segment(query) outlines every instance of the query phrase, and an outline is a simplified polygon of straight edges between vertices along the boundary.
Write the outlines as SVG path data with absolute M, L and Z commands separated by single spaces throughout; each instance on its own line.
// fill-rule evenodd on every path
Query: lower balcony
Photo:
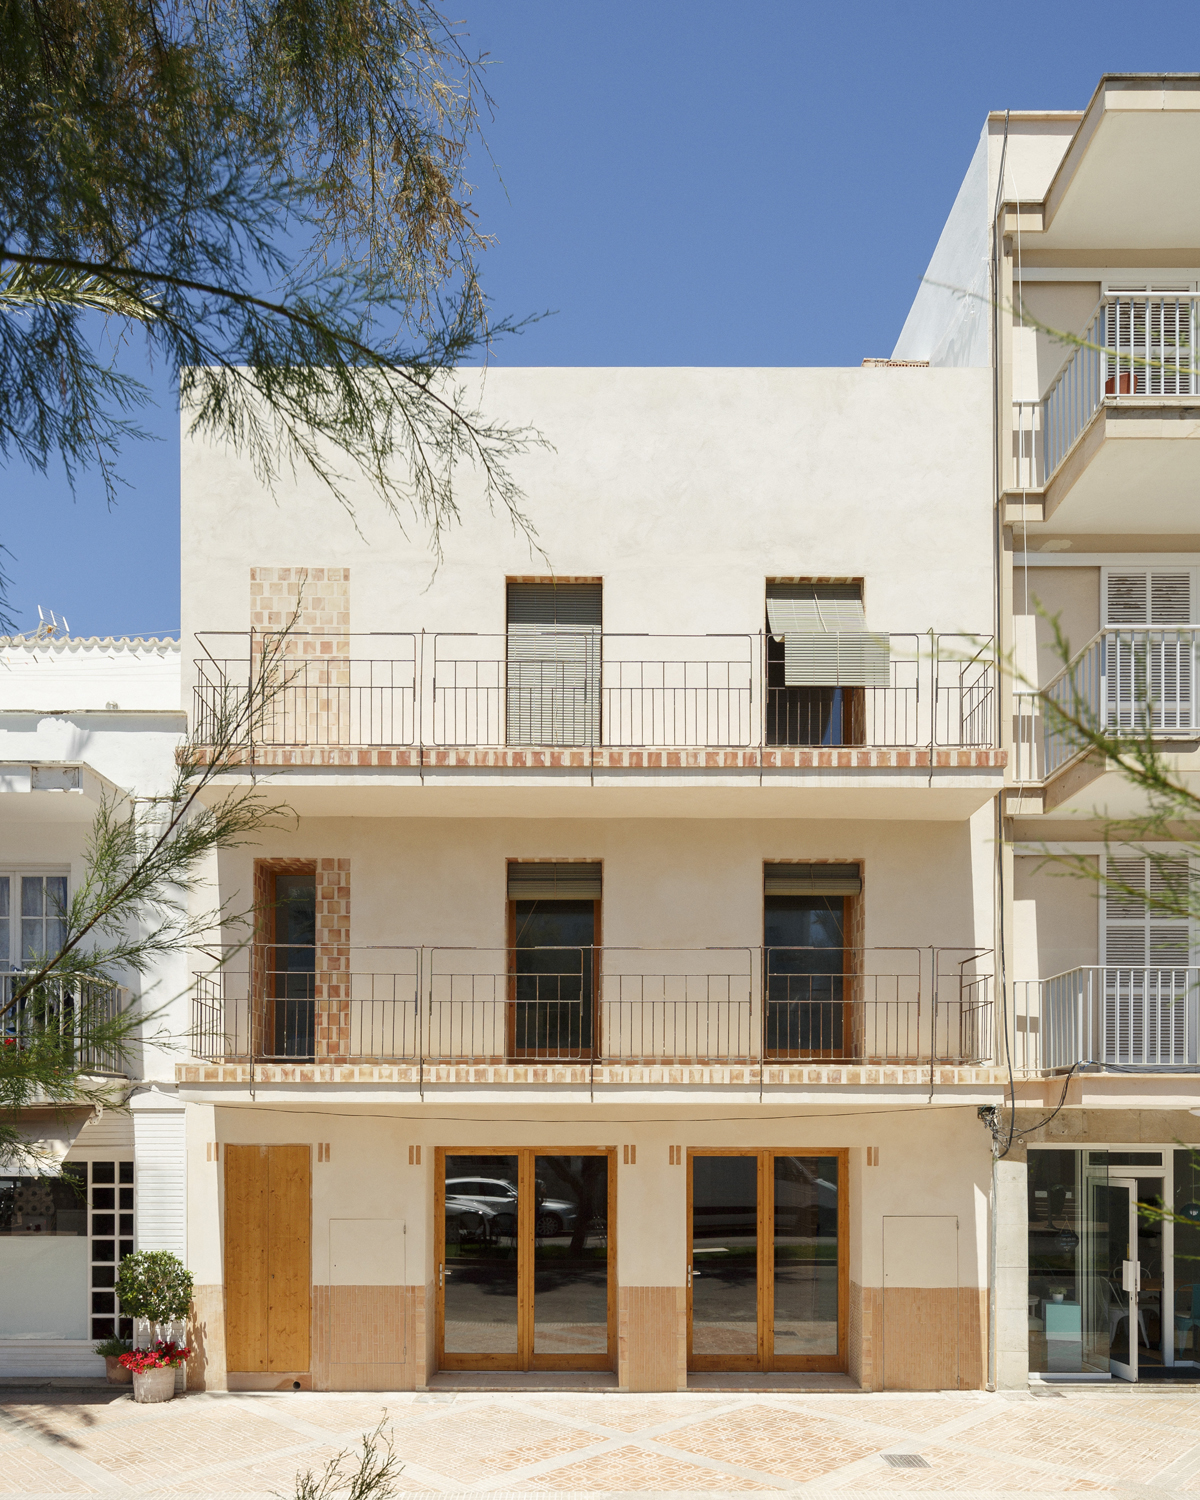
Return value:
M 794 1070 L 911 1069 L 925 1079 L 933 1067 L 985 1067 L 994 1055 L 991 975 L 982 971 L 989 956 L 973 949 L 889 948 L 766 948 L 654 949 L 605 946 L 581 948 L 380 948 L 354 951 L 345 967 L 305 973 L 271 969 L 269 948 L 238 970 L 226 966 L 195 979 L 190 1063 L 181 1070 L 181 1081 L 235 1081 L 250 1076 L 308 1083 L 348 1077 L 368 1081 L 691 1082 L 715 1068 L 729 1082 L 785 1080 Z
M 1063 1070 L 1079 1065 L 1144 1070 L 1196 1071 L 1200 1062 L 1200 968 L 1135 968 L 1115 966 L 1085 966 L 1045 979 L 1017 983 L 1014 987 L 1014 1067 L 1024 1072 Z
M 110 1025 L 131 1005 L 130 991 L 108 982 L 80 977 L 50 977 L 25 990 L 26 973 L 12 971 L 0 974 L 0 1045 L 10 1048 L 53 1045 L 63 1065 L 95 1077 L 124 1077 L 133 1075 L 125 1050 L 112 1044 Z

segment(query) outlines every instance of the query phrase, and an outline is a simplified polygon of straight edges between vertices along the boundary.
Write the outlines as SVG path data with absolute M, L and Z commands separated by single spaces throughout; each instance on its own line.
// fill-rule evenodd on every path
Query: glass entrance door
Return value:
M 609 1233 L 615 1184 L 610 1152 L 599 1150 L 575 1154 L 537 1153 L 528 1148 L 514 1152 L 490 1151 L 468 1154 L 437 1152 L 438 1230 L 438 1364 L 445 1369 L 609 1369 L 615 1367 L 614 1246 Z
M 689 1162 L 689 1367 L 703 1370 L 841 1369 L 845 1367 L 846 1229 L 845 1152 L 793 1155 L 775 1151 L 731 1152 L 692 1152 Z
M 1164 1225 L 1161 1218 L 1144 1210 L 1163 1206 L 1164 1182 L 1162 1176 L 1142 1176 L 1110 1179 L 1109 1276 L 1112 1334 L 1109 1364 L 1114 1377 L 1134 1381 L 1161 1373 L 1172 1360 L 1173 1351 L 1165 1343 L 1170 1334 L 1164 1319 L 1164 1299 L 1167 1293 L 1167 1258 L 1164 1252 Z

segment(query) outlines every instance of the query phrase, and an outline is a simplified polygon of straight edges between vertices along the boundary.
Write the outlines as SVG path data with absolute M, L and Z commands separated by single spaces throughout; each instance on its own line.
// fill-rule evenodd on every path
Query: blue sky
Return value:
M 1103 71 L 1200 70 L 1200 9 L 1195 4 L 1053 0 L 996 7 L 973 3 L 777 0 L 448 0 L 445 13 L 463 16 L 475 47 L 490 53 L 489 84 L 496 110 L 485 129 L 500 175 L 482 158 L 473 168 L 481 226 L 499 240 L 481 266 L 497 314 L 555 313 L 496 351 L 500 365 L 846 365 L 889 353 L 990 108 L 1083 108 Z M 73 497 L 58 473 L 44 479 L 15 464 L 3 472 L 0 528 L 18 623 L 36 623 L 38 605 L 66 616 L 74 634 L 142 633 L 178 627 L 178 427 L 170 381 L 161 370 L 151 377 L 163 403 L 147 422 L 163 441 L 127 447 L 121 469 L 129 484 L 111 511 L 94 476 L 85 476 Z

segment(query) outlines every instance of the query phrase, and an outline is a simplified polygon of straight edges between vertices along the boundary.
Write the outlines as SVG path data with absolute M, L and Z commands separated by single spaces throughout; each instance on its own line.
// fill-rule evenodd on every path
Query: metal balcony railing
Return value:
M 1014 986 L 1014 1012 L 1010 1043 L 1013 1066 L 1021 1071 L 1057 1070 L 1088 1062 L 1106 1066 L 1152 1069 L 1195 1068 L 1200 1060 L 1200 970 L 1193 968 L 1134 968 L 1122 966 L 1085 966 L 1042 980 L 1017 982 Z
M 650 636 L 557 627 L 544 637 L 445 633 L 350 635 L 339 639 L 295 633 L 282 638 L 261 633 L 202 635 L 195 670 L 193 724 L 200 743 L 212 744 L 237 723 L 236 743 L 272 748 L 393 747 L 488 749 L 528 746 L 619 750 L 770 747 L 989 748 L 997 744 L 995 677 L 991 638 L 937 632 L 889 634 L 885 684 L 788 686 L 781 643 L 766 635 Z
M 1015 489 L 1038 488 L 1048 483 L 1106 397 L 1159 399 L 1200 394 L 1200 292 L 1112 294 L 1102 298 L 1089 320 L 1082 339 L 1043 397 L 1037 402 L 1014 402 L 1012 483 Z
M 41 981 L 26 994 L 19 993 L 27 977 L 20 971 L 0 972 L 0 1046 L 19 1049 L 47 1039 L 61 1046 L 64 1061 L 75 1068 L 99 1075 L 126 1076 L 130 1071 L 121 1051 L 97 1033 L 105 1024 L 114 1020 L 129 1006 L 129 992 L 120 986 L 84 978 L 49 978 Z
M 696 1065 L 815 1061 L 871 1063 L 976 1063 L 991 1056 L 991 976 L 975 972 L 983 955 L 975 950 L 876 948 L 843 950 L 751 947 L 668 949 L 599 946 L 567 948 L 356 948 L 346 968 L 328 972 L 270 968 L 275 949 L 255 951 L 245 969 L 222 968 L 195 979 L 191 1044 L 194 1057 L 210 1061 L 292 1063 L 402 1063 L 492 1065 L 551 1062 L 601 1066 Z
M 1166 627 L 1124 627 L 1101 630 L 1041 691 L 1015 694 L 1014 775 L 1018 782 L 1040 782 L 1049 778 L 1087 749 L 1064 716 L 1117 735 L 1153 733 L 1155 737 L 1189 739 L 1200 733 L 1200 710 L 1196 702 L 1197 668 L 1200 663 L 1200 626 L 1181 625 Z

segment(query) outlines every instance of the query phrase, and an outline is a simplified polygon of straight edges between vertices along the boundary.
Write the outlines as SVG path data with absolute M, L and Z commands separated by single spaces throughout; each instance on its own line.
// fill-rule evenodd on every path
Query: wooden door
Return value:
M 848 1153 L 845 1149 L 789 1151 L 699 1148 L 689 1151 L 688 1190 L 688 1368 L 698 1370 L 845 1370 L 847 1359 L 848 1303 Z
M 227 1368 L 236 1372 L 305 1372 L 310 1364 L 311 1292 L 311 1149 L 308 1145 L 230 1146 L 225 1147 L 225 1219 L 224 1224 Z

